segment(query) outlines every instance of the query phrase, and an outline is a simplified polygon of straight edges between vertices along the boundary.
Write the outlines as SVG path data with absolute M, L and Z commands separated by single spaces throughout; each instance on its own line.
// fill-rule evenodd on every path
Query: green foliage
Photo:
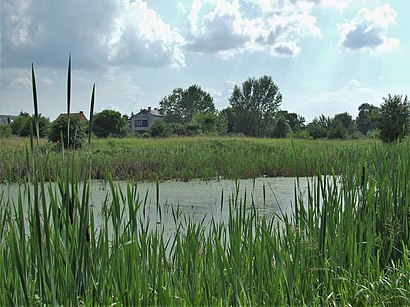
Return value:
M 167 306 L 250 305 L 287 306 L 410 306 L 410 207 L 408 181 L 410 174 L 410 143 L 389 146 L 374 144 L 365 150 L 360 146 L 352 148 L 338 156 L 340 175 L 326 175 L 305 179 L 296 176 L 292 213 L 275 215 L 272 219 L 265 215 L 265 206 L 254 202 L 253 195 L 234 192 L 227 202 L 221 201 L 221 210 L 229 213 L 224 222 L 209 216 L 209 222 L 196 222 L 181 212 L 178 207 L 157 206 L 157 216 L 162 217 L 171 210 L 176 230 L 168 238 L 164 233 L 164 227 L 147 219 L 151 206 L 140 192 L 135 182 L 130 182 L 122 190 L 109 175 L 106 186 L 108 190 L 99 210 L 93 204 L 93 182 L 89 180 L 92 170 L 88 158 L 79 163 L 72 155 L 62 166 L 50 162 L 50 152 L 45 151 L 44 156 L 27 153 L 26 165 L 32 179 L 22 184 L 14 202 L 4 192 L 0 196 L 0 306 L 65 305 L 106 306 L 154 305 Z M 288 142 L 287 147 L 295 158 L 305 155 L 300 147 L 292 147 Z M 50 168 L 57 173 L 56 184 L 45 183 Z M 216 141 L 213 149 L 232 151 Z M 298 189 L 301 180 L 308 180 L 307 190 Z M 313 168 L 316 174 L 325 174 L 319 165 Z M 335 152 L 329 151 L 321 158 L 332 158 Z M 275 198 L 274 192 L 266 192 L 266 199 Z M 116 144 L 125 140 L 111 139 Z M 156 194 L 160 197 L 160 184 Z
M 277 138 L 286 138 L 291 132 L 292 134 L 292 130 L 288 122 L 284 116 L 280 116 L 276 118 L 274 123 L 272 132 L 271 136 Z
M 347 130 L 342 121 L 339 119 L 335 117 L 331 122 L 327 133 L 327 137 L 330 139 L 346 139 L 347 135 Z
M 370 104 L 366 103 L 362 103 L 358 108 L 359 112 L 358 116 L 356 119 L 356 124 L 359 131 L 365 135 L 371 130 L 377 129 L 378 127 L 379 113 L 379 108 Z
M 243 133 L 249 136 L 266 136 L 273 122 L 276 111 L 277 112 L 282 100 L 282 94 L 280 93 L 278 85 L 274 83 L 271 77 L 267 76 L 263 76 L 258 79 L 250 78 L 244 82 L 241 86 L 235 85 L 232 93 L 229 99 L 234 115 L 234 132 L 239 133 Z
M 50 132 L 48 136 L 49 140 L 58 144 L 61 146 L 61 142 L 62 140 L 65 148 L 67 148 L 68 142 L 68 135 L 67 131 L 68 123 L 68 115 L 60 115 L 51 125 Z M 70 148 L 81 148 L 83 144 L 87 129 L 86 125 L 79 116 L 71 116 L 70 119 L 70 135 L 69 133 L 70 141 Z
M 12 134 L 12 130 L 10 125 L 0 125 L 0 137 L 10 137 Z
M 127 135 L 128 129 L 128 123 L 126 117 L 123 117 L 120 112 L 112 110 L 103 110 L 103 111 L 94 115 L 93 129 L 93 133 L 100 138 L 105 138 L 109 136 L 114 137 L 123 137 Z
M 379 120 L 380 138 L 385 142 L 391 142 L 403 139 L 405 135 L 409 132 L 410 126 L 410 105 L 406 95 L 404 98 L 400 95 L 396 95 L 392 96 L 389 94 L 387 98 L 383 98 L 384 101 L 380 108 L 380 115 Z
M 220 119 L 217 114 L 213 113 L 196 113 L 193 117 L 191 123 L 196 126 L 198 126 L 198 130 L 203 134 L 207 135 L 218 134 L 219 130 L 220 125 L 221 127 Z
M 289 113 L 289 112 L 285 110 L 280 110 L 282 111 L 277 112 L 276 117 L 281 116 L 283 116 L 286 120 L 290 127 L 293 133 L 295 133 L 303 129 L 305 126 L 306 119 L 302 116 L 295 113 Z
M 168 123 L 167 123 L 162 119 L 157 119 L 153 124 L 148 130 L 147 132 L 151 137 L 164 138 L 169 136 L 170 134 L 171 136 L 171 129 Z
M 159 104 L 165 115 L 165 120 L 170 123 L 172 122 L 185 124 L 191 122 L 193 116 L 197 113 L 215 113 L 215 106 L 212 98 L 209 93 L 202 90 L 200 86 L 196 85 L 192 85 L 186 89 L 178 88 L 174 89 L 172 93 L 161 100 Z
M 318 117 L 320 118 L 314 118 L 312 122 L 307 125 L 306 129 L 310 136 L 314 139 L 326 138 L 327 136 L 327 132 L 331 121 L 329 117 L 325 117 L 323 114 Z
M 226 133 L 228 133 L 229 134 L 234 132 L 234 124 L 235 116 L 234 111 L 232 107 L 227 107 L 220 112 L 219 115 L 221 118 L 221 120 L 226 128 Z
M 353 130 L 354 128 L 354 122 L 352 116 L 346 112 L 342 113 L 340 113 L 335 115 L 333 118 L 333 120 L 339 120 L 347 131 Z
M 19 116 L 15 119 L 11 125 L 12 134 L 22 137 L 26 137 L 30 136 L 30 130 L 34 133 L 35 129 L 34 118 L 27 113 L 21 112 Z M 47 136 L 50 125 L 49 119 L 43 116 L 39 115 L 39 136 L 43 138 Z

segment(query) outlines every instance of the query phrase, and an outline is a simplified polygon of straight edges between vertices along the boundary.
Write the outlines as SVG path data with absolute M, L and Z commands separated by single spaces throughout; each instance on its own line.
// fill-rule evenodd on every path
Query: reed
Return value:
M 318 168 L 321 172 L 330 174 L 331 169 L 340 174 L 344 168 L 344 163 L 354 163 L 363 159 L 369 154 L 376 154 L 372 149 L 376 143 L 378 147 L 393 150 L 390 146 L 372 141 L 315 141 L 293 140 L 285 140 L 215 137 L 197 137 L 195 138 L 177 138 L 153 140 L 139 139 L 134 138 L 97 140 L 89 138 L 88 146 L 71 152 L 75 152 L 74 158 L 77 164 L 81 164 L 83 160 L 91 159 L 92 170 L 91 175 L 93 179 L 108 179 L 108 172 L 117 180 L 156 181 L 175 179 L 180 180 L 203 179 L 208 180 L 220 178 L 231 179 L 252 178 L 266 176 L 270 177 L 285 176 L 312 176 L 316 175 Z M 27 173 L 26 168 L 24 148 L 24 139 L 0 139 L 1 146 L 0 153 L 0 183 L 10 179 L 15 182 L 23 180 Z M 50 154 L 51 163 L 45 180 L 56 181 L 54 170 L 51 166 L 64 160 L 62 152 L 52 150 Z M 11 178 L 7 178 L 9 167 L 11 171 Z M 293 146 L 298 154 L 294 155 Z
M 410 305 L 410 236 L 409 231 L 410 209 L 410 141 L 388 147 L 376 144 L 366 150 L 353 149 L 338 156 L 338 171 L 330 165 L 316 165 L 316 177 L 309 178 L 308 199 L 301 197 L 298 187 L 301 177 L 295 176 L 295 192 L 293 213 L 268 219 L 257 211 L 252 196 L 238 194 L 239 188 L 232 194 L 228 203 L 220 203 L 230 209 L 227 222 L 218 222 L 217 217 L 195 223 L 181 213 L 177 207 L 172 209 L 176 231 L 169 237 L 165 236 L 161 224 L 151 225 L 145 214 L 147 199 L 139 195 L 136 182 L 130 181 L 125 192 L 117 187 L 112 175 L 107 176 L 109 190 L 103 204 L 102 221 L 97 226 L 91 204 L 91 182 L 92 158 L 76 160 L 76 152 L 66 151 L 64 163 L 51 159 L 52 153 L 48 147 L 25 147 L 27 175 L 21 184 L 17 200 L 0 193 L 0 305 L 256 305 L 291 306 L 310 305 L 316 306 L 339 305 Z M 304 165 L 299 165 L 300 148 L 295 144 L 291 147 L 295 173 L 300 172 Z M 54 184 L 46 182 L 51 168 L 56 179 Z M 160 197 L 159 182 L 156 196 Z

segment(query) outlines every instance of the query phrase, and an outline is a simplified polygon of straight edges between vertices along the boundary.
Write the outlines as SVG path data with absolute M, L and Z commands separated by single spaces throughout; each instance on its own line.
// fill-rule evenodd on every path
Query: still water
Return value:
M 158 192 L 156 183 L 138 183 L 136 187 L 142 204 L 139 213 L 141 217 L 148 222 L 151 229 L 161 227 L 166 234 L 175 230 L 175 223 L 172 211 L 178 209 L 180 219 L 196 222 L 204 221 L 205 225 L 212 218 L 218 222 L 227 221 L 229 214 L 229 203 L 246 203 L 248 210 L 255 208 L 260 215 L 264 215 L 269 219 L 277 215 L 288 214 L 292 212 L 292 208 L 295 202 L 295 188 L 296 178 L 281 177 L 271 178 L 262 178 L 239 180 L 220 180 L 206 181 L 196 180 L 187 182 L 175 181 L 167 181 L 160 183 Z M 109 184 L 99 181 L 93 181 L 91 185 L 91 206 L 94 212 L 96 227 L 102 220 L 102 212 L 104 200 L 109 201 L 113 198 Z M 9 205 L 17 200 L 19 185 L 0 185 L 0 193 L 3 193 L 3 204 L 9 200 Z M 308 181 L 313 179 L 299 178 L 298 196 L 306 199 Z M 127 182 L 119 181 L 114 184 L 126 196 Z M 57 189 L 54 183 L 49 183 L 53 189 Z

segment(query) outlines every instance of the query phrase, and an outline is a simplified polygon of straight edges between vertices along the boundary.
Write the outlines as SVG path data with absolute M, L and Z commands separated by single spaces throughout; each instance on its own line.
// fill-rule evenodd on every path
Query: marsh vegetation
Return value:
M 36 126 L 28 143 L 21 146 L 1 146 L 2 179 L 8 188 L 14 180 L 20 183 L 17 199 L 13 200 L 4 193 L 0 193 L 0 305 L 270 305 L 274 306 L 381 305 L 410 305 L 410 179 L 410 141 L 394 144 L 338 142 L 306 142 L 276 141 L 262 139 L 196 138 L 147 141 L 111 140 L 91 142 L 81 150 L 57 152 L 40 141 L 35 81 L 33 69 L 33 88 Z M 135 180 L 157 179 L 156 199 L 160 198 L 159 180 L 169 179 L 261 177 L 285 175 L 295 176 L 292 213 L 267 216 L 257 210 L 256 200 L 245 193 L 233 192 L 227 200 L 221 195 L 220 207 L 228 211 L 227 219 L 221 220 L 213 216 L 196 222 L 187 217 L 176 207 L 170 208 L 176 230 L 166 237 L 160 223 L 150 228 L 150 221 L 144 214 L 148 199 L 139 194 Z M 105 179 L 110 195 L 102 200 L 101 221 L 97 225 L 91 202 L 92 179 L 100 176 Z M 307 195 L 301 196 L 301 175 L 313 176 L 307 183 Z M 119 189 L 114 178 L 130 178 L 125 189 Z M 90 114 L 93 114 L 94 96 L 93 90 Z M 89 133 L 93 126 L 90 118 Z

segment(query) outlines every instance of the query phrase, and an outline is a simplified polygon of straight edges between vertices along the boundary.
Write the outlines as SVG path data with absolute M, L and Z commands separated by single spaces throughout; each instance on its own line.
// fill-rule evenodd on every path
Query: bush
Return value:
M 112 110 L 103 110 L 102 112 L 98 113 L 94 116 L 93 127 L 93 131 L 95 135 L 99 138 L 105 138 L 109 136 L 114 137 L 123 137 L 127 135 L 127 131 L 128 123 L 126 117 L 123 117 L 120 112 Z
M 285 117 L 283 116 L 279 116 L 275 121 L 271 135 L 276 138 L 286 138 L 292 131 Z
M 1 125 L 0 128 L 0 137 L 10 137 L 12 134 L 11 126 L 9 125 Z
M 384 142 L 392 142 L 398 140 L 402 140 L 408 132 L 410 127 L 410 105 L 405 95 L 404 100 L 401 95 L 397 95 L 391 96 L 389 93 L 388 98 L 383 98 L 385 103 L 381 104 L 379 121 L 380 137 Z
M 147 131 L 151 137 L 156 137 L 163 138 L 167 137 L 171 134 L 171 130 L 168 124 L 162 119 L 157 119 L 153 124 Z
M 63 115 L 55 120 L 51 125 L 49 136 L 48 135 L 49 140 L 58 144 L 61 145 L 61 136 L 63 136 L 63 142 L 64 148 L 68 148 L 68 133 L 67 129 L 68 125 L 68 117 Z M 70 122 L 69 143 L 70 148 L 81 148 L 83 144 L 84 139 L 86 132 L 86 125 L 79 117 L 75 116 L 70 118 Z
M 22 137 L 26 137 L 30 136 L 31 125 L 34 136 L 36 134 L 35 127 L 34 118 L 27 113 L 21 112 L 19 116 L 15 119 L 11 125 L 10 124 L 12 134 Z M 39 136 L 42 138 L 46 137 L 49 129 L 50 125 L 49 119 L 45 117 L 40 115 L 39 118 Z

